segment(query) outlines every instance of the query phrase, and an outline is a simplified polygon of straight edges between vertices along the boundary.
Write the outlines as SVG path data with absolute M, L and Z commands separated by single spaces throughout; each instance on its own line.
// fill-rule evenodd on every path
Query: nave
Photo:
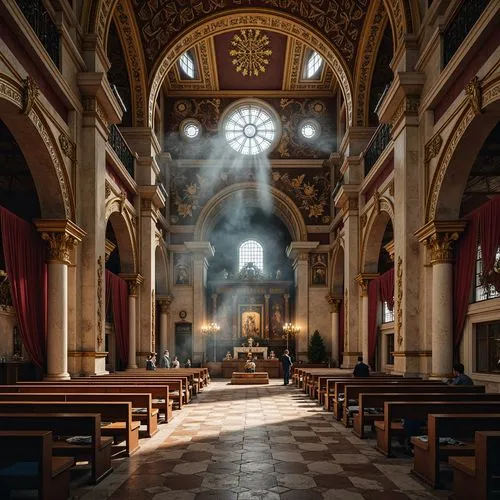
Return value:
M 84 500 L 109 498 L 114 499 L 195 500 L 206 499 L 294 499 L 390 500 L 447 498 L 449 492 L 429 489 L 410 475 L 412 459 L 402 457 L 387 459 L 375 450 L 373 439 L 360 440 L 322 408 L 294 386 L 283 387 L 280 380 L 272 380 L 269 386 L 231 386 L 224 380 L 213 380 L 189 405 L 175 413 L 175 418 L 144 444 L 139 451 L 121 463 L 114 463 L 114 472 L 97 486 L 71 492 Z

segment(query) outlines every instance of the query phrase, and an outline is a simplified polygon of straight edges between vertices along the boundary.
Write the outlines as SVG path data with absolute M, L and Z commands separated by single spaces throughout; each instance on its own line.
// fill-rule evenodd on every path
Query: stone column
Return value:
M 294 260 L 293 267 L 294 267 L 296 291 L 295 298 L 295 324 L 301 331 L 296 335 L 296 359 L 307 360 L 307 349 L 309 338 L 309 252 L 318 246 L 320 242 L 308 242 L 299 241 L 291 243 L 287 250 L 287 255 Z
M 86 233 L 69 220 L 36 220 L 35 224 L 42 237 L 49 245 L 47 296 L 48 301 L 47 318 L 47 369 L 46 380 L 54 381 L 69 380 L 68 363 L 68 267 L 70 263 L 70 256 L 74 246 L 80 242 Z
M 173 300 L 173 295 L 167 295 L 167 296 L 157 298 L 160 305 L 160 320 L 159 324 L 160 334 L 160 345 L 158 351 L 162 355 L 164 350 L 168 349 L 168 321 L 169 307 Z
M 368 287 L 370 280 L 376 278 L 379 274 L 371 274 L 363 273 L 356 276 L 356 280 L 358 283 L 360 288 L 361 308 L 361 339 L 362 355 L 365 363 L 369 364 L 369 329 L 368 316 L 369 312 L 368 291 Z
M 129 319 L 129 352 L 127 369 L 132 369 L 137 368 L 137 301 L 139 289 L 143 282 L 143 277 L 139 274 L 121 274 L 120 276 L 127 281 L 128 287 Z
M 339 316 L 340 309 L 341 299 L 333 297 L 332 295 L 327 295 L 326 298 L 330 306 L 331 320 L 331 360 L 335 362 L 336 366 L 340 367 L 339 350 L 340 326 L 340 314 Z
M 193 254 L 193 361 L 197 362 L 201 362 L 203 358 L 203 338 L 201 334 L 201 328 L 206 322 L 206 286 L 207 280 L 208 258 L 214 255 L 214 249 L 209 241 L 201 242 L 186 242 L 185 245 L 189 251 Z
M 265 301 L 264 306 L 264 337 L 268 338 L 270 337 L 269 318 L 270 313 L 269 306 L 270 294 L 265 294 L 264 297 Z
M 238 338 L 238 320 L 239 322 L 238 313 L 238 295 L 236 294 L 232 296 L 233 302 L 233 322 L 232 326 L 233 332 L 233 337 L 234 339 Z
M 417 237 L 430 249 L 430 258 L 432 269 L 432 377 L 441 378 L 450 376 L 452 372 L 453 360 L 453 242 L 457 240 L 466 225 L 462 221 L 432 221 L 424 226 L 417 233 Z

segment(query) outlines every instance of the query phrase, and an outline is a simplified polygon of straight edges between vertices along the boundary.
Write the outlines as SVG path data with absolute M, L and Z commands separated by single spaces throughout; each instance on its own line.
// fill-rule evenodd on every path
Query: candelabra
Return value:
M 203 326 L 201 329 L 201 333 L 204 338 L 212 337 L 213 343 L 213 360 L 215 363 L 216 359 L 216 334 L 220 331 L 220 327 L 216 322 L 212 322 L 207 325 Z
M 286 337 L 286 348 L 288 351 L 289 347 L 289 337 L 297 335 L 300 331 L 300 328 L 295 325 L 291 323 L 285 323 L 283 326 L 283 332 L 285 333 Z

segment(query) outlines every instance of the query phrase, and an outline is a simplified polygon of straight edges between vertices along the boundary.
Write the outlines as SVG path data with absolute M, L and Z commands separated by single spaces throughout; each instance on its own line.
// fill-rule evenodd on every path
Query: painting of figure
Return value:
M 240 332 L 241 336 L 250 337 L 260 337 L 262 333 L 262 306 L 246 305 L 248 306 L 240 306 Z

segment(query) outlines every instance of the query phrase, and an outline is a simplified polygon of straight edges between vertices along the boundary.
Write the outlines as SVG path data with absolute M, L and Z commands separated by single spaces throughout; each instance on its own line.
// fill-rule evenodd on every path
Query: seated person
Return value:
M 358 362 L 355 367 L 353 371 L 353 375 L 356 377 L 369 377 L 369 366 L 363 362 L 363 358 L 364 357 L 360 356 L 358 358 Z
M 447 382 L 452 385 L 474 385 L 473 380 L 469 376 L 464 373 L 464 365 L 461 363 L 456 363 L 453 367 L 453 373 L 454 377 Z
M 256 365 L 254 361 L 250 358 L 246 361 L 245 365 L 244 370 L 245 368 L 245 372 L 250 373 L 254 373 L 256 369 Z
M 188 358 L 185 364 L 185 368 L 191 368 L 191 360 Z

